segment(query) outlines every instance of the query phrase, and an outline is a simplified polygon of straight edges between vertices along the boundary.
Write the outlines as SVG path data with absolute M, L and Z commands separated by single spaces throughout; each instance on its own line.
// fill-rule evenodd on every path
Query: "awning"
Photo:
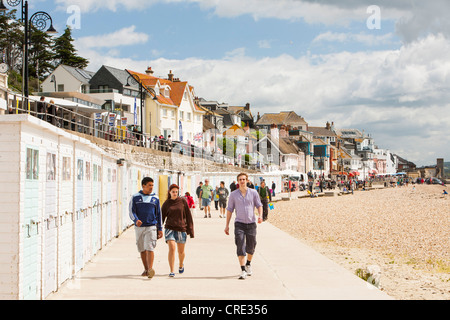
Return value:
M 83 113 L 91 115 L 97 113 L 105 113 L 109 112 L 106 110 L 95 108 L 89 107 L 85 105 L 77 103 L 67 99 L 48 97 L 47 96 L 45 102 L 48 103 L 52 100 L 53 100 L 54 104 L 60 107 L 71 110 L 77 113 Z M 39 101 L 40 97 L 41 96 L 30 96 L 30 99 L 32 99 L 36 101 Z

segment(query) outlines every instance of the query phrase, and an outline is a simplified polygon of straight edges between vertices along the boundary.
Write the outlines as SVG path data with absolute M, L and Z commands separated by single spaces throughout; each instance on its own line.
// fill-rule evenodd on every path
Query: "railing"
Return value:
M 60 128 L 93 136 L 109 141 L 158 150 L 163 152 L 179 154 L 196 158 L 200 158 L 220 164 L 229 164 L 238 167 L 256 170 L 256 166 L 244 165 L 240 165 L 231 157 L 221 154 L 214 154 L 196 146 L 177 142 L 169 145 L 168 140 L 162 138 L 154 137 L 126 127 L 117 126 L 102 122 L 97 122 L 94 118 L 86 116 L 73 110 L 65 108 L 49 102 L 42 102 L 16 95 L 12 101 L 12 105 L 8 107 L 7 114 L 29 114 Z M 99 110 L 99 112 L 105 113 L 105 110 Z

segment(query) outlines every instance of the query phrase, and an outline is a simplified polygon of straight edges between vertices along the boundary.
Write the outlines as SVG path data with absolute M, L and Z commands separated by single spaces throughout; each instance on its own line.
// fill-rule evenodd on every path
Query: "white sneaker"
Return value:
M 240 275 L 239 279 L 244 280 L 245 280 L 247 276 L 247 272 L 246 271 L 242 271 L 241 275 Z
M 250 265 L 246 265 L 245 268 L 247 270 L 245 270 L 248 276 L 251 276 L 252 274 L 252 270 Z

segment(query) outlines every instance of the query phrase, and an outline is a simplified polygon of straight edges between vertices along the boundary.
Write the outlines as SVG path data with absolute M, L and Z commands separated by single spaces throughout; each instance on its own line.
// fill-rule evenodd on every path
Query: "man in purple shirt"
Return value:
M 237 253 L 242 272 L 239 279 L 244 279 L 252 274 L 251 267 L 251 263 L 256 247 L 257 221 L 260 225 L 263 221 L 262 216 L 263 213 L 261 200 L 256 190 L 247 187 L 248 175 L 244 173 L 240 173 L 237 177 L 239 188 L 232 192 L 229 197 L 226 222 L 225 234 L 229 236 L 229 225 L 233 211 L 236 211 L 235 226 L 235 241 L 237 248 Z M 255 206 L 258 210 L 258 220 L 256 217 L 254 212 Z M 246 253 L 247 255 L 247 262 L 245 263 Z

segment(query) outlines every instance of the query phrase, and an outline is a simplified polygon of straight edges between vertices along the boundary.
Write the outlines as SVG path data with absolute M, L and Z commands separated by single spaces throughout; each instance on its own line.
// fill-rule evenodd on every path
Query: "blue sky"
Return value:
M 235 105 L 251 104 L 254 113 L 276 112 L 293 109 L 312 126 L 324 126 L 327 121 L 334 122 L 338 128 L 356 128 L 372 134 L 380 148 L 386 148 L 419 165 L 434 164 L 438 157 L 450 158 L 450 57 L 450 22 L 446 14 L 450 8 L 450 2 L 443 0 L 422 1 L 416 0 L 340 0 L 126 0 L 95 1 L 91 0 L 30 0 L 31 13 L 42 9 L 52 14 L 57 31 L 62 32 L 70 15 L 65 10 L 74 4 L 80 10 L 81 28 L 73 30 L 76 46 L 82 56 L 90 60 L 89 70 L 95 71 L 103 64 L 142 72 L 150 65 L 158 76 L 166 76 L 171 69 L 179 77 L 194 86 L 198 96 Z M 368 29 L 367 21 L 375 12 L 369 9 L 372 4 L 379 8 L 380 29 Z

